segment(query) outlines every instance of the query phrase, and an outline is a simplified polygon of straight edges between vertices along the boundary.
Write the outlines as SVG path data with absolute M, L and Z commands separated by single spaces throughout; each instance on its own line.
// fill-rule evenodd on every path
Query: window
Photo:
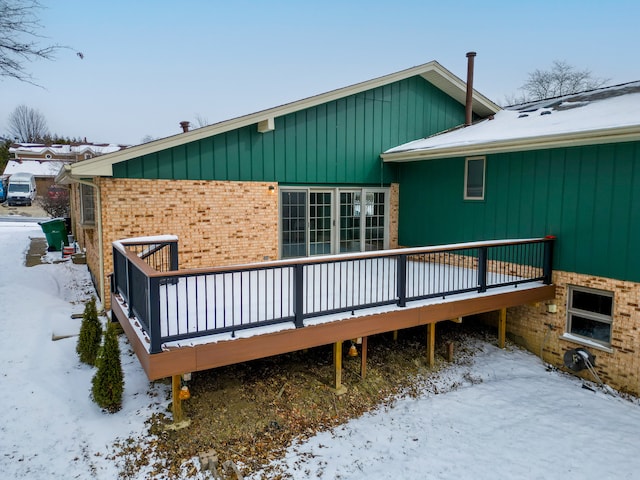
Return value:
M 596 342 L 609 347 L 611 340 L 611 334 L 613 307 L 613 293 L 611 292 L 575 286 L 568 286 L 568 307 L 567 332 Z
M 92 154 L 90 153 L 86 153 L 85 152 L 84 157 L 85 160 L 90 159 L 92 158 Z
M 282 242 L 282 258 L 306 256 L 307 232 L 306 228 L 307 222 L 307 198 L 306 191 L 283 191 L 281 193 L 281 220 Z
M 281 188 L 280 205 L 280 224 L 281 258 L 299 257 L 303 256 L 377 250 L 388 248 L 388 188 Z
M 484 200 L 485 168 L 485 157 L 472 157 L 466 159 L 465 164 L 464 195 L 464 200 Z
M 84 225 L 91 225 L 95 224 L 95 189 L 88 185 L 84 184 L 80 184 L 80 205 L 81 223 Z

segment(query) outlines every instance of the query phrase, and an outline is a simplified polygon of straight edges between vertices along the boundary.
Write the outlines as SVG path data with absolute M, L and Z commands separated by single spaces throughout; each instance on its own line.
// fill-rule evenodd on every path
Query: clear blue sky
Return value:
M 477 51 L 475 88 L 498 103 L 517 92 L 531 70 L 549 67 L 554 59 L 564 60 L 581 69 L 589 68 L 594 76 L 608 78 L 611 84 L 640 80 L 637 34 L 640 4 L 637 0 L 471 1 L 355 1 L 143 0 L 133 1 L 41 0 L 45 8 L 40 14 L 43 32 L 52 42 L 72 47 L 59 53 L 56 60 L 27 63 L 27 67 L 43 89 L 8 78 L 0 79 L 0 134 L 6 133 L 8 114 L 21 103 L 42 111 L 51 131 L 65 136 L 86 137 L 89 141 L 136 144 L 146 135 L 158 138 L 180 133 L 179 122 L 200 116 L 211 123 L 268 108 L 435 60 L 464 80 L 466 73 L 466 51 Z M 76 50 L 84 53 L 84 60 L 75 55 Z

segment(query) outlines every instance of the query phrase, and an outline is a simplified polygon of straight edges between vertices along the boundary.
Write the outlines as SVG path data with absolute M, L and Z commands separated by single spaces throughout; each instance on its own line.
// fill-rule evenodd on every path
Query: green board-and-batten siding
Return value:
M 289 184 L 387 184 L 395 180 L 394 166 L 383 165 L 379 155 L 388 148 L 450 128 L 464 122 L 464 107 L 420 76 L 410 78 L 276 118 L 274 131 L 259 134 L 256 124 L 113 165 L 113 176 L 121 178 L 258 181 L 272 181 Z
M 640 282 L 640 255 L 635 251 L 640 242 L 640 142 L 624 143 L 488 155 L 486 165 L 486 188 L 484 201 L 463 201 L 464 157 L 401 164 L 399 168 L 400 202 L 399 243 L 406 246 L 441 244 L 490 239 L 540 237 L 550 234 L 557 236 L 554 269 Z

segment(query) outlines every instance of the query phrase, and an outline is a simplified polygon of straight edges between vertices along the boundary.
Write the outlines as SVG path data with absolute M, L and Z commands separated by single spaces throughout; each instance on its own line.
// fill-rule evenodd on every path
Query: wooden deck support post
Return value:
M 506 308 L 502 308 L 499 312 L 498 327 L 498 344 L 499 348 L 504 349 L 506 340 Z
M 334 394 L 339 395 L 346 393 L 346 388 L 342 384 L 342 341 L 338 341 L 333 344 L 334 370 Z
M 182 402 L 180 397 L 180 393 L 182 386 L 182 375 L 172 375 L 172 409 L 173 423 L 165 426 L 165 430 L 177 430 L 188 427 L 190 424 L 190 420 L 183 417 Z
M 367 336 L 363 337 L 362 336 L 361 353 L 361 361 L 360 374 L 363 379 L 366 377 L 366 372 L 367 350 L 367 341 L 368 337 Z
M 181 379 L 181 375 L 172 375 L 172 409 L 173 421 L 175 425 L 183 421 L 182 400 L 180 399 Z
M 393 341 L 396 342 L 398 341 L 398 330 L 394 330 L 393 333 Z
M 454 360 L 454 345 L 453 341 L 450 341 L 446 343 L 446 351 L 447 361 L 451 364 Z
M 435 334 L 436 322 L 427 324 L 427 338 L 426 345 L 427 363 L 429 367 L 433 367 L 435 363 Z
M 182 387 L 182 375 L 173 375 L 171 378 L 171 392 L 173 399 L 171 406 L 171 412 L 173 415 L 173 424 L 172 428 L 177 429 L 186 427 L 190 422 L 184 419 L 184 415 L 182 413 L 182 401 L 180 398 L 180 390 Z

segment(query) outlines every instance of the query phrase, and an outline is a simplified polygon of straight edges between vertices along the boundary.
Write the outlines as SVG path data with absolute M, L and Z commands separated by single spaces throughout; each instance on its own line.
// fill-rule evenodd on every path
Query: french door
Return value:
M 280 228 L 281 258 L 376 250 L 388 248 L 388 189 L 338 188 L 329 189 L 309 188 L 289 188 L 283 187 L 280 191 Z
M 308 254 L 313 255 L 332 254 L 332 234 L 333 228 L 332 201 L 333 191 L 315 191 L 309 191 L 309 245 Z

